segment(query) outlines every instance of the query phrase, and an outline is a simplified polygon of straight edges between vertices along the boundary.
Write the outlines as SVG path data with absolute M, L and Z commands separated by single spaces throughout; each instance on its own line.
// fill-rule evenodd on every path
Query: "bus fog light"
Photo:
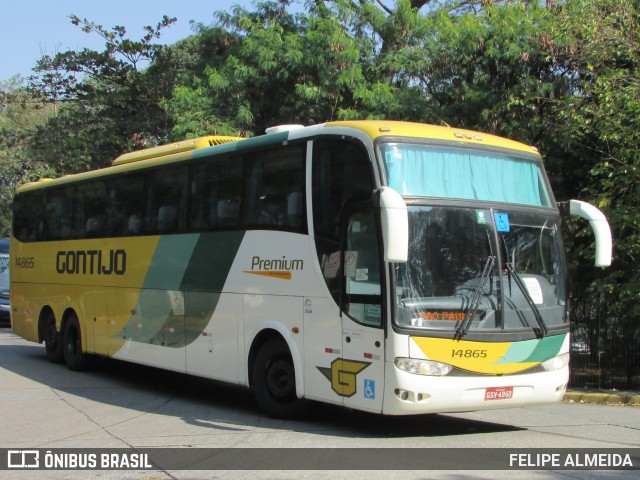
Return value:
M 547 371 L 552 371 L 561 369 L 567 366 L 569 362 L 569 353 L 563 353 L 547 360 L 541 363 L 541 366 Z
M 407 401 L 409 397 L 409 393 L 408 391 L 396 388 L 394 391 L 394 392 L 397 397 L 398 398 L 403 401 Z
M 418 393 L 398 388 L 394 388 L 394 393 L 399 400 L 403 402 L 410 403 L 426 403 L 431 397 L 431 395 L 427 393 Z
M 451 371 L 452 366 L 444 363 L 427 360 L 406 358 L 402 357 L 397 357 L 394 361 L 395 366 L 400 369 L 409 373 L 421 375 L 442 376 L 446 375 Z

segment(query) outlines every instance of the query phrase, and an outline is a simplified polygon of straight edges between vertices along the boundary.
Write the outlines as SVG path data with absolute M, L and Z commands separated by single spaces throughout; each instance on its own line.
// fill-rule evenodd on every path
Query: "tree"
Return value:
M 147 26 L 143 38 L 136 41 L 127 38 L 125 28 L 117 26 L 110 30 L 87 20 L 71 15 L 71 21 L 85 32 L 100 35 L 105 41 L 105 48 L 101 51 L 89 50 L 60 52 L 53 56 L 44 56 L 34 69 L 38 74 L 29 79 L 30 91 L 55 107 L 56 114 L 47 125 L 40 127 L 30 152 L 33 158 L 43 158 L 60 173 L 70 173 L 105 166 L 118 154 L 131 149 L 158 144 L 165 139 L 171 125 L 160 105 L 161 98 L 170 95 L 177 78 L 182 74 L 190 58 L 180 52 L 180 47 L 165 47 L 154 42 L 161 34 L 162 30 L 176 21 L 166 16 L 154 27 Z
M 611 356 L 622 356 L 628 361 L 640 342 L 640 276 L 637 269 L 640 256 L 640 160 L 637 151 L 640 135 L 636 126 L 640 112 L 640 81 L 638 76 L 640 63 L 640 16 L 636 2 L 629 0 L 571 0 L 558 10 L 558 21 L 553 32 L 555 40 L 554 54 L 572 70 L 573 94 L 560 101 L 557 109 L 561 135 L 572 139 L 571 148 L 572 154 L 582 165 L 583 173 L 576 183 L 583 196 L 597 205 L 606 213 L 612 228 L 615 244 L 613 268 L 603 272 L 596 272 L 583 266 L 588 262 L 591 239 L 588 232 L 576 225 L 571 225 L 578 239 L 573 245 L 576 277 L 583 279 L 582 285 L 596 298 L 602 298 L 602 315 L 610 331 L 618 330 L 609 340 L 618 346 L 607 350 Z M 622 335 L 624 348 L 619 348 Z M 626 372 L 632 374 L 631 364 Z
M 264 2 L 256 5 L 257 11 L 251 12 L 237 6 L 231 14 L 218 13 L 216 23 L 211 27 L 200 27 L 200 33 L 210 53 L 207 68 L 176 88 L 172 98 L 162 103 L 175 123 L 174 136 L 194 136 L 213 132 L 250 135 L 263 132 L 266 127 L 281 123 L 299 123 L 310 124 L 338 118 L 353 105 L 354 92 L 362 80 L 362 57 L 357 43 L 335 16 L 327 15 L 291 14 L 286 11 L 287 1 L 278 3 Z M 215 42 L 216 48 L 211 48 L 211 39 Z
M 47 175 L 51 170 L 45 164 L 30 162 L 27 153 L 33 135 L 38 126 L 43 125 L 52 114 L 52 110 L 39 102 L 24 88 L 24 79 L 16 76 L 0 84 L 0 237 L 9 236 L 11 225 L 11 206 L 16 186 L 26 180 L 33 180 Z

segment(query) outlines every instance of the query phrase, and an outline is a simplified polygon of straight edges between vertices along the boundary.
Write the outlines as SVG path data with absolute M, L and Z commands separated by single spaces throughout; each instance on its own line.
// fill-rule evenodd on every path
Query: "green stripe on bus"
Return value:
M 195 159 L 236 152 L 240 152 L 253 149 L 267 147 L 273 145 L 280 145 L 288 140 L 289 131 L 284 131 L 282 132 L 254 137 L 225 144 L 210 147 L 196 150 L 193 151 L 192 158 Z
M 223 231 L 217 232 L 204 233 L 200 235 L 198 241 L 194 247 L 180 286 L 182 291 L 199 291 L 222 292 L 225 283 L 245 234 L 245 231 Z
M 567 334 L 560 334 L 562 335 L 548 336 L 541 339 L 536 347 L 531 354 L 524 362 L 542 362 L 556 356 L 559 352 L 566 338 Z
M 162 236 L 159 241 L 152 259 L 142 289 L 150 289 L 179 290 L 194 250 L 198 242 L 199 235 L 194 234 L 192 235 L 172 235 Z
M 566 334 L 549 336 L 539 340 L 535 339 L 517 342 L 513 342 L 507 351 L 500 360 L 493 363 L 498 364 L 533 363 L 538 363 L 544 361 L 557 355 L 564 341 Z
M 195 159 L 202 158 L 229 153 L 235 152 L 237 147 L 237 142 L 230 142 L 232 143 L 223 144 L 205 148 L 196 150 L 192 152 L 192 158 Z
M 493 364 L 510 364 L 523 362 L 530 356 L 537 346 L 540 341 L 536 339 L 532 339 L 532 340 L 513 342 L 500 360 Z
M 125 327 L 114 336 L 126 339 L 126 332 L 132 330 L 142 316 L 142 330 L 140 338 L 133 341 L 175 348 L 182 348 L 191 343 L 200 336 L 208 323 L 217 305 L 219 298 L 244 236 L 244 231 L 229 231 L 187 235 L 166 236 L 161 238 L 156 249 L 136 306 L 136 317 L 132 316 Z
M 266 146 L 275 145 L 282 145 L 282 143 L 288 140 L 289 131 L 282 131 L 282 132 L 265 135 L 254 137 L 244 140 L 237 142 L 237 151 L 240 151 L 257 148 L 262 148 Z

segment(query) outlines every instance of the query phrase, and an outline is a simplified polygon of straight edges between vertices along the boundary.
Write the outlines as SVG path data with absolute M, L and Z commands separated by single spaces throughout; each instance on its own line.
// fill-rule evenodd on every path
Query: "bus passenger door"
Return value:
M 320 391 L 313 397 L 328 396 L 334 402 L 347 406 L 377 412 L 381 412 L 384 363 L 384 335 L 382 319 L 378 227 L 370 200 L 375 183 L 371 162 L 367 150 L 359 140 L 344 138 L 321 138 L 313 140 L 311 179 L 311 212 L 316 252 L 329 295 L 324 299 L 305 299 L 305 331 L 306 351 L 305 392 L 310 392 L 312 386 Z
M 381 259 L 380 236 L 374 208 L 367 207 L 346 215 L 343 269 L 342 304 L 342 336 L 343 358 L 340 375 L 340 383 L 345 406 L 379 413 L 382 409 L 384 378 L 384 347 L 382 277 L 383 271 Z

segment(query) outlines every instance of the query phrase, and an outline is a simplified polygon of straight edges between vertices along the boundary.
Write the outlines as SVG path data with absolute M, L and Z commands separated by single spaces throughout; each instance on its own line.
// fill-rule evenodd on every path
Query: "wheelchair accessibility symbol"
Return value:
M 366 379 L 364 381 L 364 398 L 367 399 L 375 399 L 375 381 Z
M 494 216 L 496 224 L 496 230 L 499 232 L 510 232 L 510 228 L 509 213 L 502 213 L 494 212 Z

